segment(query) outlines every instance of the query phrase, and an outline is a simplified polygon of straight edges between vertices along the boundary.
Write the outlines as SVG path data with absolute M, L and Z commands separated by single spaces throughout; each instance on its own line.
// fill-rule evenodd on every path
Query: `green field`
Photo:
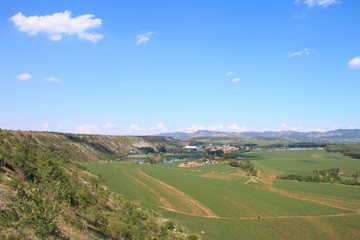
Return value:
M 87 169 L 93 173 L 100 174 L 105 178 L 110 189 L 121 194 L 126 198 L 139 201 L 144 207 L 156 210 L 166 218 L 172 219 L 181 226 L 185 227 L 188 231 L 197 233 L 205 239 L 360 239 L 360 187 L 326 183 L 314 183 L 298 182 L 273 179 L 278 174 L 298 174 L 311 175 L 314 169 L 337 167 L 346 175 L 360 169 L 360 160 L 348 158 L 341 155 L 314 150 L 314 151 L 263 152 L 247 153 L 242 156 L 252 161 L 261 172 L 261 178 L 248 182 L 251 178 L 239 169 L 220 164 L 191 168 L 180 168 L 177 163 L 156 164 L 106 163 L 92 163 L 86 164 Z
M 313 175 L 313 170 L 335 168 L 339 168 L 342 173 L 343 177 L 348 177 L 356 171 L 360 171 L 360 160 L 358 159 L 350 158 L 338 153 L 327 153 L 321 150 L 299 150 L 297 151 L 287 151 L 279 152 L 275 151 L 251 152 L 243 156 L 248 159 L 254 161 L 256 168 L 264 172 L 269 173 L 273 171 L 278 174 L 290 174 Z

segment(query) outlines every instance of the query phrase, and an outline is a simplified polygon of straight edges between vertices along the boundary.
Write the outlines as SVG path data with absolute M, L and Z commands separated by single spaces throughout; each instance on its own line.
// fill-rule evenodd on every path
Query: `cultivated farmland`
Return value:
M 243 158 L 251 160 L 260 172 L 260 178 L 248 181 L 252 178 L 238 168 L 234 168 L 221 164 L 189 168 L 178 168 L 179 162 L 162 164 L 142 164 L 111 162 L 107 163 L 92 163 L 86 164 L 87 169 L 97 174 L 101 174 L 106 180 L 110 189 L 121 194 L 126 198 L 138 201 L 146 208 L 157 210 L 162 213 L 163 217 L 171 219 L 189 231 L 198 233 L 204 239 L 356 239 L 360 238 L 360 188 L 356 186 L 350 186 L 332 183 L 309 183 L 275 179 L 278 174 L 298 174 L 311 175 L 313 170 L 334 167 L 340 168 L 344 176 L 349 176 L 352 172 L 360 170 L 360 160 L 352 159 L 338 154 L 315 150 L 308 151 L 252 152 L 243 154 Z

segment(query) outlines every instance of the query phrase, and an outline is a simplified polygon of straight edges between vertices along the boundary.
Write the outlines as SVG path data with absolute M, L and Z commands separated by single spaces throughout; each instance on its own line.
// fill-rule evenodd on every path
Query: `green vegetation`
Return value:
M 62 156 L 73 161 L 80 162 L 106 161 L 115 160 L 128 155 L 131 153 L 141 153 L 141 148 L 155 149 L 154 151 L 164 147 L 168 148 L 181 147 L 181 141 L 167 137 L 127 136 L 94 135 L 82 134 L 61 133 L 51 132 L 18 131 L 10 131 L 18 139 L 35 145 L 39 148 L 62 152 Z
M 342 153 L 346 156 L 349 156 L 355 158 L 360 159 L 360 144 L 336 144 L 334 145 L 328 145 L 326 149 L 327 152 L 338 153 Z
M 341 239 L 345 236 L 350 239 L 354 239 L 353 234 L 360 234 L 360 226 L 354 222 L 360 220 L 357 210 L 360 206 L 360 201 L 358 195 L 358 188 L 349 186 L 323 183 L 308 183 L 301 193 L 293 191 L 298 189 L 298 183 L 291 181 L 271 180 L 266 178 L 254 179 L 247 177 L 247 173 L 239 168 L 233 168 L 223 164 L 219 164 L 190 168 L 179 168 L 177 163 L 154 165 L 141 165 L 125 163 L 86 163 L 86 168 L 95 173 L 103 175 L 111 189 L 122 194 L 125 198 L 139 200 L 144 207 L 154 209 L 161 212 L 163 216 L 171 219 L 185 227 L 189 231 L 196 232 L 205 239 L 237 239 L 239 235 L 246 239 L 257 239 L 261 238 L 272 239 L 286 238 L 303 239 Z M 277 156 L 285 155 L 295 158 L 301 151 L 292 151 L 288 152 L 276 152 Z M 206 213 L 196 210 L 201 206 L 211 210 L 213 217 L 209 217 Z M 242 157 L 248 156 L 253 163 L 258 160 L 253 153 L 245 153 Z M 197 203 L 184 200 L 184 194 L 195 199 Z M 174 190 L 165 187 L 161 183 L 171 186 L 183 194 L 177 194 Z M 270 176 L 271 170 L 268 174 L 262 170 L 261 177 Z M 343 210 L 344 206 L 352 206 Z M 326 152 L 320 152 L 326 157 Z M 288 167 L 292 167 L 291 160 Z M 321 151 L 308 151 L 313 153 Z M 343 186 L 345 190 L 339 191 Z M 296 172 L 296 167 L 291 170 Z
M 83 167 L 66 158 L 66 153 L 43 147 L 39 148 L 37 144 L 27 142 L 8 131 L 0 131 L 0 163 L 2 171 L 2 175 L 6 175 L 6 180 L 2 177 L 1 188 L 9 188 L 10 193 L 6 204 L 0 210 L 0 238 L 11 239 L 57 239 L 80 238 L 84 235 L 97 239 L 183 239 L 186 235 L 169 229 L 169 221 L 161 222 L 159 215 L 151 211 L 142 210 L 139 205 L 124 199 L 108 190 L 101 178 L 85 171 Z
M 360 170 L 360 161 L 357 159 L 346 157 L 339 153 L 328 153 L 323 150 L 281 150 L 277 151 L 273 150 L 274 151 L 263 151 L 251 152 L 241 155 L 246 159 L 251 160 L 255 167 L 263 173 L 275 175 L 275 176 L 280 175 L 297 174 L 307 176 L 313 175 L 313 169 L 321 169 L 340 168 L 342 173 L 342 177 L 346 179 L 352 179 L 351 174 Z
M 251 161 L 241 161 L 232 159 L 232 160 L 229 161 L 229 165 L 232 167 L 238 167 L 242 169 L 248 173 L 248 175 L 255 176 L 257 176 L 257 171 L 254 166 L 255 165 L 249 162 Z
M 350 185 L 358 185 L 360 186 L 359 178 L 359 174 L 360 172 L 356 172 L 350 176 L 354 177 L 353 178 L 353 180 L 347 180 L 341 179 L 340 174 L 339 176 L 340 171 L 339 168 L 332 168 L 330 169 L 314 170 L 314 176 L 305 176 L 293 174 L 291 174 L 283 176 L 278 176 L 278 179 L 287 179 L 300 181 L 313 182 L 321 182 L 340 183 Z
M 156 137 L 120 137 L 122 144 L 107 136 L 83 135 L 70 135 L 64 138 L 62 134 L 0 131 L 0 191 L 6 193 L 7 199 L 1 197 L 0 238 L 17 239 L 82 239 L 86 237 L 96 239 L 197 239 L 199 235 L 204 239 L 250 239 L 355 239 L 360 235 L 360 198 L 359 187 L 335 183 L 357 182 L 360 174 L 360 160 L 345 156 L 339 151 L 332 153 L 321 150 L 309 150 L 313 147 L 323 148 L 321 144 L 289 142 L 285 144 L 299 144 L 292 148 L 282 147 L 284 143 L 266 141 L 264 145 L 249 142 L 241 145 L 247 147 L 232 152 L 216 149 L 206 152 L 173 153 L 171 139 L 161 138 L 158 143 Z M 195 167 L 177 167 L 181 162 L 158 164 L 137 164 L 126 162 L 106 161 L 119 157 L 122 150 L 126 154 L 150 150 L 154 152 L 147 154 L 148 161 L 158 162 L 163 159 L 178 158 L 208 162 Z M 298 181 L 286 181 L 276 178 L 281 176 Z M 92 153 L 100 158 L 89 157 Z M 195 232 L 187 235 L 182 232 Z

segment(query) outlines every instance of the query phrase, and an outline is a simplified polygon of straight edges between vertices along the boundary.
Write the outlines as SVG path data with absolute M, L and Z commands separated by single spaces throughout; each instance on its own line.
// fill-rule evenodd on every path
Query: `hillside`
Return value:
M 196 235 L 188 235 L 179 231 L 173 231 L 174 223 L 165 219 L 155 212 L 142 209 L 138 204 L 123 198 L 118 194 L 109 190 L 103 178 L 87 172 L 83 166 L 76 161 L 79 159 L 67 158 L 75 153 L 84 154 L 82 161 L 92 154 L 102 154 L 111 156 L 127 151 L 123 142 L 130 141 L 129 150 L 145 144 L 156 146 L 155 140 L 151 138 L 152 143 L 140 138 L 114 138 L 110 136 L 85 136 L 50 133 L 16 132 L 0 130 L 0 239 L 170 239 L 198 239 Z M 68 152 L 55 150 L 62 147 L 69 147 Z M 104 146 L 100 144 L 99 139 L 105 140 Z M 107 146 L 111 144 L 115 145 L 111 149 Z M 95 160 L 94 156 L 86 161 Z M 119 146 L 123 148 L 115 150 Z
M 51 148 L 51 149 L 63 152 L 68 158 L 74 161 L 80 162 L 101 161 L 106 160 L 117 159 L 127 154 L 139 152 L 139 148 L 144 147 L 151 147 L 155 149 L 161 146 L 172 147 L 180 145 L 180 141 L 171 137 L 151 136 L 124 136 L 102 135 L 75 134 L 69 133 L 45 132 L 23 131 L 10 131 L 14 136 L 20 140 L 35 144 L 42 148 Z
M 196 132 L 190 133 L 179 132 L 171 133 L 162 133 L 158 136 L 175 137 L 173 138 L 206 137 L 249 137 L 256 138 L 260 137 L 273 138 L 289 139 L 301 141 L 310 141 L 333 142 L 351 142 L 355 143 L 360 142 L 360 129 L 340 129 L 331 131 L 323 132 L 300 132 L 292 131 L 270 132 L 243 132 L 239 133 L 233 132 L 224 132 L 216 131 L 200 130 Z

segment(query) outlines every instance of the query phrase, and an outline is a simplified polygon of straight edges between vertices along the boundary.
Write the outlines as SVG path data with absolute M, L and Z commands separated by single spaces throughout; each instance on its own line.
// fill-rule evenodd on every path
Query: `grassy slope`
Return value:
M 59 136 L 49 133 L 35 133 L 0 131 L 0 239 L 69 239 L 89 239 L 183 239 L 185 234 L 175 233 L 167 230 L 167 223 L 155 213 L 140 209 L 138 205 L 119 197 L 119 195 L 107 190 L 102 180 L 97 176 L 86 171 L 76 162 L 71 161 L 72 159 L 64 158 L 64 152 L 54 151 L 49 142 L 54 141 L 63 146 L 63 142 L 54 140 Z

